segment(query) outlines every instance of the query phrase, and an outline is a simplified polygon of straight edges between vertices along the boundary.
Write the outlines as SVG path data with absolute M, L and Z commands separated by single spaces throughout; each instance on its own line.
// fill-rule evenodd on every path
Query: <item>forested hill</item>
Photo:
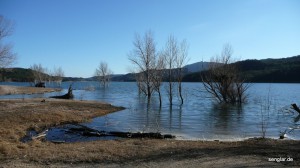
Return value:
M 34 77 L 31 69 L 17 68 L 8 68 L 4 69 L 0 69 L 0 81 L 5 81 L 22 82 L 29 82 L 34 81 Z
M 267 82 L 296 83 L 300 83 L 300 55 L 292 57 L 277 59 L 252 60 L 248 60 L 239 62 L 237 64 L 242 73 L 249 81 L 254 82 Z
M 2 68 L 4 69 L 0 69 L 0 82 L 33 82 L 35 79 L 34 75 L 34 71 L 30 69 L 20 68 Z M 73 77 L 62 77 L 63 81 L 89 81 L 93 80 L 93 78 L 89 78 Z M 49 79 L 51 76 L 48 74 L 43 73 L 42 75 L 47 79 Z
M 287 83 L 300 83 L 300 55 L 292 57 L 277 59 L 268 59 L 256 60 L 256 59 L 240 61 L 235 63 L 240 71 L 241 76 L 245 77 L 248 82 L 254 82 Z M 5 69 L 0 69 L 0 81 L 28 82 L 34 81 L 34 77 L 31 69 L 17 68 L 9 68 Z M 201 70 L 206 69 L 209 63 L 200 62 L 186 66 L 187 69 L 186 74 L 183 79 L 183 81 L 188 82 L 200 82 L 201 80 L 200 71 L 194 72 L 197 68 Z M 112 80 L 115 81 L 135 81 L 135 74 L 125 74 L 123 75 L 113 75 Z M 64 77 L 62 81 L 89 81 L 96 80 L 96 77 L 86 78 Z
M 300 55 L 297 56 L 277 59 L 267 59 L 257 60 L 255 59 L 251 60 L 247 60 L 241 61 L 234 63 L 238 68 L 240 70 L 241 76 L 245 77 L 248 82 L 259 82 L 282 83 L 300 83 Z M 201 81 L 200 72 L 195 72 L 197 73 L 192 73 L 185 76 L 183 80 L 186 81 L 194 82 Z

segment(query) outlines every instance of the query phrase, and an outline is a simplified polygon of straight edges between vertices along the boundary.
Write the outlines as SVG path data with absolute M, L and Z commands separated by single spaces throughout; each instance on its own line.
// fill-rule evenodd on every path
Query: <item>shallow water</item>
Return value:
M 291 128 L 299 127 L 299 121 L 295 121 L 298 115 L 297 112 L 293 112 L 285 109 L 289 109 L 291 103 L 295 103 L 300 104 L 300 84 L 252 84 L 248 91 L 249 97 L 247 103 L 241 107 L 227 106 L 223 106 L 216 104 L 212 98 L 204 91 L 201 83 L 183 83 L 184 91 L 184 104 L 180 107 L 177 96 L 174 100 L 174 105 L 170 106 L 165 92 L 163 92 L 163 105 L 160 109 L 157 95 L 153 96 L 149 105 L 147 100 L 143 95 L 139 95 L 137 91 L 137 85 L 133 82 L 112 82 L 107 89 L 100 88 L 98 82 L 75 82 L 73 84 L 75 99 L 82 100 L 96 100 L 110 103 L 114 105 L 126 107 L 126 109 L 122 111 L 95 118 L 92 122 L 84 124 L 95 129 L 109 131 L 156 132 L 168 133 L 177 135 L 178 139 L 191 139 L 212 140 L 216 139 L 223 140 L 241 140 L 246 138 L 262 136 L 262 122 L 266 128 L 266 137 L 274 138 L 278 138 L 280 133 L 286 131 L 289 139 L 300 139 L 300 133 L 299 129 L 292 130 Z M 29 95 L 15 95 L 1 96 L 0 98 L 17 98 L 46 97 L 63 94 L 69 86 L 70 82 L 64 82 L 61 87 L 65 89 L 59 93 L 53 93 Z M 57 138 L 64 137 L 63 132 L 53 128 L 49 130 L 48 134 L 52 139 L 57 134 Z M 25 83 L 4 83 L 15 85 L 29 85 Z M 163 85 L 162 91 L 165 90 Z

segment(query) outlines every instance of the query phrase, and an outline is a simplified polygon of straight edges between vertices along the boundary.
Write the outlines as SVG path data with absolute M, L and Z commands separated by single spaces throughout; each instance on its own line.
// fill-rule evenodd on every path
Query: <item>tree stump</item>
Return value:
M 68 91 L 69 92 L 64 95 L 58 96 L 51 96 L 50 98 L 65 99 L 73 99 L 74 97 L 73 93 L 72 92 L 73 88 L 72 90 L 72 85 L 70 85 Z
M 294 103 L 295 104 L 291 104 L 292 108 L 300 114 L 300 110 L 298 106 Z

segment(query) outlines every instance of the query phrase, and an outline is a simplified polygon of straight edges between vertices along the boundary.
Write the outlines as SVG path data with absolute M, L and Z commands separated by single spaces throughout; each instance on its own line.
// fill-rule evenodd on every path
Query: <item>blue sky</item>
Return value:
M 133 42 L 135 33 L 143 34 L 149 30 L 153 31 L 158 50 L 163 47 L 169 35 L 173 34 L 178 40 L 186 39 L 189 44 L 189 63 L 201 61 L 209 61 L 211 57 L 221 52 L 224 43 L 230 43 L 234 50 L 234 56 L 239 59 L 255 59 L 288 57 L 300 54 L 300 0 L 171 0 L 61 0 L 25 0 L 0 0 L 0 14 L 16 23 L 14 34 L 6 40 L 14 44 L 14 50 L 18 55 L 18 62 L 13 66 L 27 68 L 34 63 L 41 64 L 49 69 L 56 67 L 62 67 L 66 76 L 81 77 L 92 77 L 100 61 L 105 61 L 115 74 L 126 73 L 131 65 L 128 59 L 128 54 L 133 48 Z

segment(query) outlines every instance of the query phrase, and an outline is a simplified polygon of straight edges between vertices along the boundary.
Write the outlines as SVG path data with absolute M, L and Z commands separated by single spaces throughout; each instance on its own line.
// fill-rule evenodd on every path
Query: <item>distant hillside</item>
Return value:
M 2 74 L 0 70 L 0 81 L 5 81 L 24 82 L 29 82 L 33 81 L 34 77 L 31 69 L 17 68 L 12 68 L 8 69 L 2 69 Z M 184 69 L 184 73 L 185 75 L 191 73 L 204 70 L 207 69 L 209 63 L 207 62 L 198 62 L 196 63 L 190 64 L 185 66 Z M 129 73 L 127 74 L 118 74 L 112 75 L 111 81 L 124 81 L 126 82 L 135 81 L 135 74 L 133 73 Z M 68 81 L 96 81 L 97 79 L 98 78 L 94 76 L 89 78 L 75 77 L 65 77 L 63 78 L 63 82 Z
M 128 82 L 131 81 L 135 81 L 135 74 L 133 73 L 127 73 L 129 74 L 122 75 L 118 75 L 112 76 L 112 79 L 110 80 L 115 81 L 124 81 Z
M 20 68 L 4 68 L 0 69 L 0 82 L 33 82 L 34 80 L 34 71 L 30 69 Z M 42 76 L 46 79 L 52 78 L 51 77 L 51 76 L 47 74 L 43 73 Z
M 195 62 L 197 63 L 190 64 L 183 67 L 186 68 L 188 73 L 198 72 L 200 71 L 207 70 L 208 68 L 209 62 Z
M 257 60 L 255 59 L 251 60 L 247 60 L 241 61 L 234 63 L 238 68 L 240 71 L 240 75 L 245 77 L 248 82 L 268 82 L 273 83 L 271 82 L 278 83 L 300 83 L 300 55 L 296 56 L 290 57 L 287 58 L 273 59 L 267 59 Z M 201 81 L 200 72 L 197 72 L 186 75 L 183 80 L 186 81 L 198 82 Z
M 199 62 L 195 63 L 184 66 L 184 74 L 187 75 L 187 74 L 200 71 L 205 70 L 208 68 L 209 62 Z M 133 73 L 127 73 L 129 74 L 119 75 L 115 75 L 112 77 L 112 81 L 135 81 L 135 74 Z M 168 71 L 166 68 L 164 71 Z M 167 74 L 166 72 L 163 74 Z
M 258 60 L 254 59 L 241 61 L 234 63 L 240 70 L 240 75 L 245 77 L 248 82 L 259 82 L 292 83 L 300 83 L 300 55 L 297 56 L 277 59 L 266 59 Z M 33 70 L 21 68 L 8 68 L 6 69 L 0 69 L 0 81 L 28 82 L 30 82 L 34 79 L 32 71 Z M 208 69 L 209 62 L 199 62 L 191 64 L 185 66 L 183 81 L 188 82 L 200 82 L 201 80 L 200 71 L 204 71 Z M 131 73 L 122 75 L 122 74 L 113 75 L 111 81 L 135 81 L 135 74 Z M 64 77 L 62 81 L 94 81 L 98 79 L 95 77 L 85 78 L 75 77 Z
M 75 77 L 63 77 L 63 80 L 61 81 L 65 82 L 70 81 L 75 81 L 73 82 L 78 81 L 93 81 L 93 78 L 89 78 Z
M 237 62 L 237 64 L 242 73 L 242 75 L 244 75 L 248 81 L 255 82 L 272 82 L 279 83 L 277 82 L 284 83 L 300 83 L 300 55 L 292 57 L 278 59 L 274 59 L 252 60 L 247 60 L 239 62 Z
M 0 81 L 4 81 L 19 82 L 30 82 L 34 80 L 33 74 L 31 69 L 17 68 L 8 68 L 4 69 L 0 69 Z

